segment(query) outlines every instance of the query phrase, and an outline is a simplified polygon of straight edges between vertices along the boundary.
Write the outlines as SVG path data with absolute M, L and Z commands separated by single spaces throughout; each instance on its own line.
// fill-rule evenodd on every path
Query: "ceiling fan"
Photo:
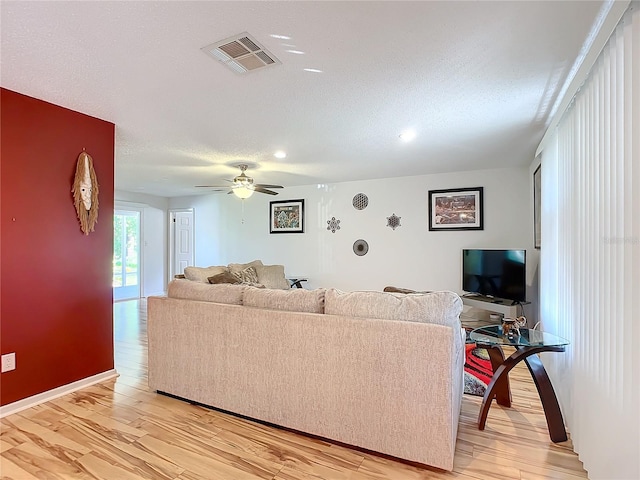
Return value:
M 276 195 L 279 193 L 269 189 L 278 189 L 283 188 L 283 186 L 266 184 L 254 184 L 253 178 L 249 177 L 245 173 L 248 167 L 246 164 L 241 164 L 237 166 L 241 170 L 241 174 L 237 176 L 232 180 L 225 180 L 232 183 L 231 189 L 227 194 L 234 194 L 238 197 L 244 199 L 251 197 L 255 191 L 256 192 L 272 195 Z M 220 186 L 210 185 L 196 185 L 197 188 L 221 188 Z

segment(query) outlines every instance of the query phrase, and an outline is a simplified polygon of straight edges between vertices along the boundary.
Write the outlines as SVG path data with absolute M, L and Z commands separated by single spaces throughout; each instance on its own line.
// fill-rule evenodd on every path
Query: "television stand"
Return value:
M 531 302 L 526 302 L 516 303 L 509 300 L 494 297 L 490 297 L 479 295 L 470 295 L 461 297 L 464 305 L 492 312 L 501 314 L 509 318 L 515 318 L 519 316 L 519 306 L 528 304 Z

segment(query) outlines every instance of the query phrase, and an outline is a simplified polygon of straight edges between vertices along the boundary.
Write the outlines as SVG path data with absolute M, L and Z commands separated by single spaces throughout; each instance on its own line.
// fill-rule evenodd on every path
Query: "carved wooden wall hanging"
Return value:
M 99 187 L 95 171 L 93 167 L 93 162 L 92 158 L 87 152 L 83 150 L 78 157 L 72 191 L 74 199 L 74 203 L 82 232 L 87 235 L 94 230 L 98 215 L 98 197 Z

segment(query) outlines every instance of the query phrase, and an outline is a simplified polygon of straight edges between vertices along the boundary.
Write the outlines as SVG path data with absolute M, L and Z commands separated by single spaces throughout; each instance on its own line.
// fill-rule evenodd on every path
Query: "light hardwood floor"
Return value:
M 408 464 L 280 429 L 265 426 L 154 393 L 147 385 L 146 301 L 117 302 L 114 306 L 115 338 L 115 364 L 120 377 L 1 419 L 0 450 L 0 470 L 2 479 L 103 479 L 108 480 L 151 479 L 197 480 L 210 479 L 336 480 L 411 479 L 571 479 L 586 478 L 586 473 L 568 441 L 562 444 L 551 444 L 537 392 L 525 367 L 515 369 L 510 375 L 513 394 L 513 407 L 508 409 L 493 405 L 490 411 L 486 431 L 478 431 L 476 423 L 481 398 L 464 395 L 453 473 Z

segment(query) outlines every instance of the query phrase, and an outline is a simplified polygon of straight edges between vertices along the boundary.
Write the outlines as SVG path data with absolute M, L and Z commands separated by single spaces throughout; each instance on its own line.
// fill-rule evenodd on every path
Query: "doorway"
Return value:
M 169 239 L 170 265 L 169 272 L 170 276 L 169 281 L 173 279 L 176 274 L 183 274 L 185 267 L 194 265 L 195 253 L 194 226 L 194 209 L 174 209 L 169 212 L 170 218 Z
M 140 222 L 141 212 L 136 210 L 129 210 L 115 209 L 114 216 L 113 291 L 114 301 L 129 299 L 140 298 L 141 271 L 140 258 Z

